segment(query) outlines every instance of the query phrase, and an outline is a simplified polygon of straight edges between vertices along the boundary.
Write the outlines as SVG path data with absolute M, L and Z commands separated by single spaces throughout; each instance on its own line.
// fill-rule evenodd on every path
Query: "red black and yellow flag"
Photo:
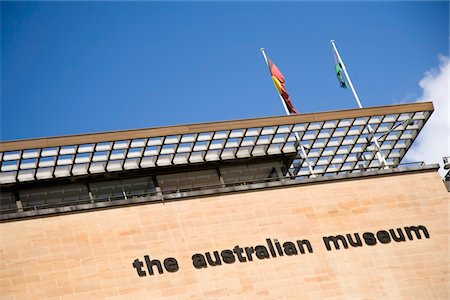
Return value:
M 285 86 L 285 81 L 284 77 L 280 71 L 274 63 L 273 63 L 268 57 L 267 62 L 272 79 L 276 88 L 283 99 L 288 109 L 289 113 L 299 113 L 293 106 L 288 93 L 287 92 Z

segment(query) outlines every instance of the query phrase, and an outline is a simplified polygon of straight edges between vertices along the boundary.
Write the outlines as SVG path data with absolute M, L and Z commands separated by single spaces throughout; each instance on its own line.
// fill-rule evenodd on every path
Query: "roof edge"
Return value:
M 237 129 L 244 127 L 248 128 L 253 127 L 286 125 L 308 122 L 317 122 L 330 120 L 340 118 L 352 118 L 365 117 L 382 114 L 386 114 L 405 113 L 419 111 L 434 111 L 433 103 L 431 102 L 423 102 L 406 104 L 382 106 L 331 111 L 283 116 L 278 116 L 225 121 L 189 124 L 126 130 L 93 133 L 37 138 L 7 141 L 0 141 L 0 152 L 51 147 L 65 146 L 77 144 L 104 142 L 122 140 L 145 138 L 161 136 L 195 133 L 214 130 L 216 131 Z

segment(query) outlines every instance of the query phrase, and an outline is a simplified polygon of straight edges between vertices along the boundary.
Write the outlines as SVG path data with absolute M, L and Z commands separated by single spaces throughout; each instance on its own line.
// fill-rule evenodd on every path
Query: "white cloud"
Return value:
M 423 90 L 423 94 L 416 102 L 428 101 L 432 101 L 434 106 L 434 111 L 430 118 L 418 136 L 405 158 L 406 161 L 424 161 L 428 164 L 437 163 L 441 164 L 440 173 L 443 176 L 446 172 L 443 168 L 442 157 L 446 156 L 450 156 L 450 124 L 449 87 L 450 61 L 448 57 L 442 55 L 439 57 L 440 63 L 439 67 L 426 72 L 424 78 L 418 83 Z

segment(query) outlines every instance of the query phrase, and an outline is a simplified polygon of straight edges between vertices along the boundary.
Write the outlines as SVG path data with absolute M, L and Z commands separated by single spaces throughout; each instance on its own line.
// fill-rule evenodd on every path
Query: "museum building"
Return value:
M 449 193 L 438 173 L 439 165 L 419 162 L 402 164 L 402 159 L 433 112 L 432 102 L 419 103 L 228 121 L 0 142 L 0 238 L 0 299 L 326 299 L 449 299 Z

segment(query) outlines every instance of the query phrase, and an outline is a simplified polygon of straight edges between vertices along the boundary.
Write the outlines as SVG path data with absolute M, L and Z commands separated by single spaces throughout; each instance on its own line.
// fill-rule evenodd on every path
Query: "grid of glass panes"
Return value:
M 378 151 L 385 159 L 388 167 L 394 167 L 398 165 L 429 117 L 432 112 L 415 112 L 336 120 L 296 125 L 293 131 L 298 134 L 307 153 L 309 162 L 313 166 L 313 170 L 316 175 L 344 174 L 350 172 L 359 172 L 370 169 L 376 169 L 384 167 L 380 162 L 377 156 Z M 307 163 L 299 151 L 293 163 L 291 173 L 306 176 L 310 175 Z M 378 148 L 375 139 L 378 143 Z
M 298 153 L 290 169 L 292 175 L 310 176 L 307 163 L 299 148 L 299 142 L 303 145 L 315 174 L 320 175 L 353 172 L 382 167 L 377 159 L 376 152 L 380 152 L 385 158 L 388 166 L 395 167 L 399 163 L 430 115 L 431 111 L 414 112 L 347 119 L 336 119 L 327 121 L 225 130 L 124 140 L 36 149 L 11 151 L 0 153 L 0 184 L 84 175 L 90 174 L 166 166 L 179 165 L 281 154 Z M 373 138 L 377 139 L 380 149 L 377 148 Z

